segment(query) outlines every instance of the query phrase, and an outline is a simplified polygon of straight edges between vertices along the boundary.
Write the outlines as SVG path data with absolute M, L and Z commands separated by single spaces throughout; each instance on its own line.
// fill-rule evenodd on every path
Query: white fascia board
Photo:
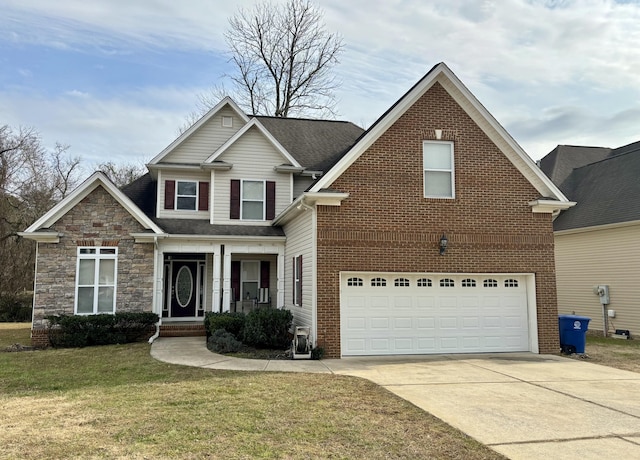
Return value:
M 185 131 L 168 146 L 151 160 L 147 166 L 158 163 L 159 162 L 181 144 L 190 136 L 226 106 L 230 106 L 245 123 L 249 121 L 249 118 L 231 98 L 227 96 L 205 114 L 195 123 Z
M 147 167 L 150 171 L 167 170 L 200 170 L 201 168 L 200 164 L 173 163 L 162 163 L 160 164 L 148 164 Z
M 149 218 L 119 189 L 113 183 L 104 173 L 97 171 L 88 178 L 67 196 L 25 230 L 25 233 L 31 233 L 35 232 L 41 228 L 48 228 L 99 186 L 103 186 L 104 189 L 144 227 L 160 234 L 164 232 Z
M 349 193 L 337 192 L 305 192 L 299 196 L 284 210 L 272 221 L 273 225 L 277 226 L 285 224 L 305 209 L 313 208 L 315 205 L 340 206 L 342 201 L 349 197 Z
M 239 235 L 200 235 L 194 234 L 190 235 L 186 234 L 166 234 L 165 240 L 191 240 L 200 242 L 205 241 L 225 242 L 230 243 L 237 242 L 246 243 L 248 242 L 261 243 L 286 242 L 286 236 L 261 236 Z
M 557 213 L 564 210 L 568 209 L 576 205 L 576 202 L 539 199 L 528 203 L 531 208 L 533 213 Z
M 559 236 L 582 233 L 591 232 L 621 228 L 640 225 L 640 220 L 636 220 L 632 221 L 622 222 L 586 227 L 583 227 L 571 229 L 564 230 L 554 231 L 554 236 Z
M 41 243 L 58 243 L 60 238 L 63 235 L 58 232 L 28 232 L 17 232 L 18 236 L 35 241 Z
M 251 121 L 246 124 L 211 155 L 205 160 L 203 164 L 206 164 L 216 160 L 219 157 L 232 145 L 239 139 L 249 130 L 253 127 L 256 127 L 260 132 L 274 147 L 290 164 L 296 167 L 302 167 L 291 155 L 255 117 Z
M 166 238 L 169 234 L 146 233 L 141 232 L 137 233 L 129 233 L 134 239 L 136 243 L 153 243 L 160 239 Z

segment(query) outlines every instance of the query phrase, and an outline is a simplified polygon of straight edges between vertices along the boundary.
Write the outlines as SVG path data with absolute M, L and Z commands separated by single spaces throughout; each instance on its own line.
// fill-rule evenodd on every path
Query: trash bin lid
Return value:
M 589 321 L 592 319 L 591 318 L 583 316 L 575 315 L 558 315 L 559 319 L 571 320 L 572 321 L 578 320 L 579 321 Z

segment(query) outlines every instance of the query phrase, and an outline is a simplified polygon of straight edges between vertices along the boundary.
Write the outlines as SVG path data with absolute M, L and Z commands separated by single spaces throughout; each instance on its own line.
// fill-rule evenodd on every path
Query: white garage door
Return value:
M 525 276 L 470 274 L 466 275 L 375 273 L 342 273 L 341 278 L 341 343 L 343 355 L 431 354 L 442 353 L 506 352 L 529 351 L 529 339 L 526 282 Z

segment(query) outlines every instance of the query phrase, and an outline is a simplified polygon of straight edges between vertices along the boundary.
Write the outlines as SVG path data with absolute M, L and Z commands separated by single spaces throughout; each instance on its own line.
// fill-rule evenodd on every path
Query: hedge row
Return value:
M 264 308 L 258 308 L 245 315 L 241 313 L 206 313 L 204 321 L 208 339 L 218 330 L 224 330 L 245 344 L 260 348 L 288 348 L 291 340 L 290 331 L 293 319 L 292 313 L 287 309 Z
M 114 314 L 103 314 L 82 316 L 70 315 L 61 315 L 49 316 L 45 319 L 49 320 L 48 333 L 51 346 L 56 347 L 80 347 L 96 345 L 118 344 L 134 342 L 148 337 L 154 324 L 158 322 L 159 318 L 157 314 L 146 312 L 118 312 Z

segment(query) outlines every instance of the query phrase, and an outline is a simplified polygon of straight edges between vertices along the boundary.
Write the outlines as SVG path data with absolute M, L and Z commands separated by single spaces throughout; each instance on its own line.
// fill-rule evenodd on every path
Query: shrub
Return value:
M 243 313 L 235 312 L 237 313 L 226 312 L 222 313 L 209 312 L 205 314 L 204 322 L 208 339 L 214 331 L 221 329 L 233 334 L 236 338 L 241 339 L 246 317 Z
M 323 347 L 316 347 L 311 350 L 311 359 L 314 360 L 321 360 L 323 357 L 325 352 Z
M 291 339 L 289 332 L 293 321 L 293 316 L 290 310 L 270 308 L 259 308 L 250 312 L 246 317 L 243 335 L 243 342 L 250 345 L 260 348 L 286 348 L 289 346 Z
M 148 335 L 151 328 L 159 319 L 157 314 L 146 312 L 119 312 L 114 314 L 104 314 L 81 316 L 70 315 L 48 316 L 49 325 L 48 330 L 50 344 L 54 347 L 79 347 L 133 342 L 144 338 Z
M 238 341 L 234 335 L 223 329 L 216 329 L 207 340 L 207 348 L 212 351 L 218 353 L 236 353 L 242 350 L 243 346 L 242 342 Z
M 0 322 L 27 322 L 32 320 L 32 304 L 33 294 L 30 292 L 25 292 L 23 293 L 5 293 L 0 296 Z

